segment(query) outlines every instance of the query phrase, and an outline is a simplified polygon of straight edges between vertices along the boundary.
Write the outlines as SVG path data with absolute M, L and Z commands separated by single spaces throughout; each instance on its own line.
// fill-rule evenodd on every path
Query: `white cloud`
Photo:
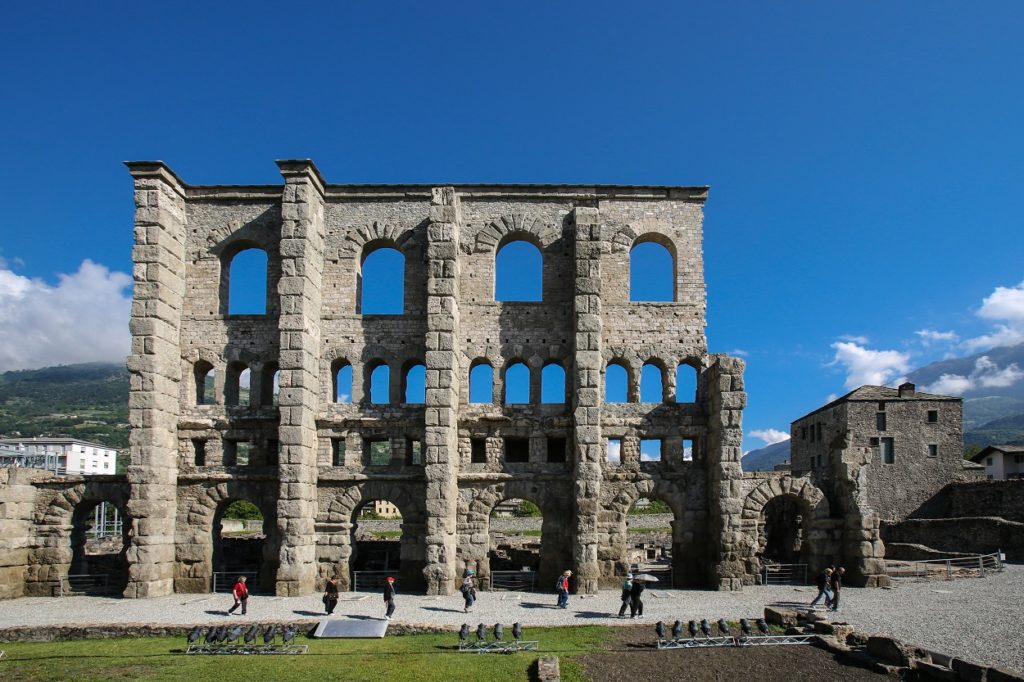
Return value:
M 767 429 L 749 431 L 748 435 L 752 437 L 757 438 L 765 442 L 766 445 L 770 445 L 790 439 L 789 433 L 772 428 Z
M 869 342 L 869 338 L 865 336 L 861 335 L 841 335 L 838 340 L 856 344 L 861 345 L 865 345 Z
M 85 259 L 76 273 L 60 274 L 56 287 L 38 279 L 30 279 L 5 268 L 0 268 L 0 371 L 93 361 L 123 362 L 129 351 L 130 339 L 128 324 L 131 306 L 131 275 L 112 271 L 100 264 Z
M 874 350 L 852 341 L 837 341 L 830 346 L 836 351 L 832 364 L 841 364 L 847 369 L 847 376 L 844 384 L 847 389 L 853 389 L 863 385 L 886 385 L 892 383 L 899 383 L 909 368 L 910 355 L 893 350 Z
M 962 395 L 968 391 L 979 388 L 1002 388 L 1010 386 L 1024 378 L 1024 372 L 1015 363 L 1001 369 L 987 355 L 978 358 L 970 375 L 966 376 L 953 374 L 943 374 L 937 381 L 923 389 L 927 392 L 951 395 Z
M 963 346 L 970 351 L 983 350 L 999 346 L 1010 346 L 1024 343 L 1024 281 L 1014 287 L 996 287 L 992 294 L 985 298 L 976 314 L 983 319 L 991 320 L 996 323 L 994 331 L 965 341 Z
M 959 335 L 953 331 L 942 332 L 934 330 L 924 329 L 913 332 L 919 336 L 923 344 L 927 346 L 934 344 L 951 343 L 956 343 L 959 339 Z
M 609 440 L 607 443 L 607 462 L 614 464 L 619 464 L 621 461 L 621 442 L 617 440 Z
M 731 356 L 742 357 L 749 357 L 749 352 L 743 349 L 737 348 L 726 353 Z

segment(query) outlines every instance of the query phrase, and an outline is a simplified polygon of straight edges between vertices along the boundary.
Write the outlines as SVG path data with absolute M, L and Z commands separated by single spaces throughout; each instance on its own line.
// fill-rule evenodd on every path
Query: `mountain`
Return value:
M 775 465 L 790 461 L 790 439 L 748 452 L 741 460 L 741 466 L 744 471 L 772 471 Z
M 108 363 L 86 363 L 29 370 L 13 371 L 0 374 L 0 434 L 7 437 L 57 436 L 72 437 L 125 449 L 128 444 L 128 399 L 129 375 L 124 365 Z
M 1002 444 L 1017 444 L 1024 443 L 1024 413 L 994 420 L 964 433 L 964 444 L 982 446 Z

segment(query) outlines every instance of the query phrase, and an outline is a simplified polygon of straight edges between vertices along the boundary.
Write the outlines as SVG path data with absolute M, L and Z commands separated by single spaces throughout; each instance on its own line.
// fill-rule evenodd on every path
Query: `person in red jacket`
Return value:
M 228 610 L 228 614 L 234 613 L 235 609 L 241 606 L 241 615 L 245 615 L 247 611 L 247 605 L 248 593 L 245 576 L 240 576 L 235 584 L 233 588 L 234 605 Z

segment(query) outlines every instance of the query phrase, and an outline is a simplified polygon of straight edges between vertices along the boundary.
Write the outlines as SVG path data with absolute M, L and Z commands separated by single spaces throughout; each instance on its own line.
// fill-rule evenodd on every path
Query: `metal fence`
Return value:
M 490 575 L 490 590 L 518 591 L 534 591 L 536 584 L 536 572 L 532 571 L 492 571 Z
M 73 594 L 97 594 L 110 592 L 111 588 L 108 574 L 69 574 L 59 578 L 58 592 L 58 596 L 67 596 Z
M 216 593 L 219 592 L 231 592 L 235 583 L 240 576 L 245 576 L 247 580 L 247 588 L 250 593 L 257 592 L 258 590 L 257 580 L 258 576 L 258 571 L 237 571 L 233 572 L 214 572 L 212 579 L 212 591 Z
M 1002 570 L 1004 558 L 1000 550 L 990 554 L 911 561 L 893 560 L 886 560 L 886 570 L 890 578 L 899 579 L 928 580 L 950 580 L 967 577 L 984 577 L 988 574 Z
M 382 591 L 386 583 L 386 578 L 390 576 L 395 578 L 395 586 L 397 590 L 399 579 L 395 572 L 383 571 L 354 571 L 353 576 L 352 591 Z
M 762 585 L 807 585 L 807 564 L 763 564 L 760 576 Z

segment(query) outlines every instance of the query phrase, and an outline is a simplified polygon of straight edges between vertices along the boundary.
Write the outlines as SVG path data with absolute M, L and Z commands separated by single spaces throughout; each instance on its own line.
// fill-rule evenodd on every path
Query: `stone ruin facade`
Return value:
M 543 511 L 538 587 L 545 589 L 563 569 L 572 568 L 579 593 L 618 585 L 631 564 L 626 513 L 638 498 L 661 499 L 673 511 L 671 550 L 674 586 L 734 590 L 753 583 L 773 549 L 816 567 L 833 561 L 845 564 L 852 584 L 873 585 L 885 580 L 877 516 L 868 508 L 863 478 L 851 468 L 826 496 L 813 473 L 742 473 L 743 360 L 707 352 L 702 240 L 705 187 L 527 185 L 328 185 L 311 161 L 281 161 L 283 184 L 270 186 L 188 186 L 161 162 L 129 162 L 135 195 L 134 298 L 131 322 L 130 390 L 131 446 L 127 477 L 42 477 L 3 489 L 12 500 L 3 538 L 11 595 L 49 593 L 54 580 L 71 567 L 76 510 L 106 498 L 120 505 L 126 518 L 124 596 L 135 597 L 210 591 L 220 517 L 228 503 L 244 498 L 260 506 L 265 518 L 259 583 L 279 595 L 313 594 L 333 575 L 350 588 L 355 525 L 360 508 L 378 499 L 397 505 L 402 517 L 400 580 L 406 590 L 449 595 L 469 567 L 488 584 L 491 510 L 508 498 L 530 500 Z M 360 314 L 363 260 L 378 247 L 396 248 L 404 257 L 404 305 L 401 315 Z M 527 241 L 543 254 L 543 294 L 540 302 L 495 301 L 496 253 L 515 239 Z M 674 301 L 645 303 L 629 300 L 631 248 L 646 241 L 661 245 L 672 256 Z M 265 315 L 229 314 L 231 260 L 244 249 L 260 249 L 267 256 Z M 521 361 L 529 368 L 529 403 L 507 405 L 502 398 L 505 369 Z M 469 372 L 480 363 L 493 367 L 493 402 L 469 402 Z M 566 402 L 541 404 L 541 376 L 552 363 L 564 370 Z M 626 368 L 627 402 L 605 402 L 605 372 L 612 364 Z M 641 403 L 638 383 L 645 364 L 662 374 L 662 401 Z M 407 368 L 425 367 L 425 404 L 403 403 Z M 391 372 L 388 404 L 370 401 L 371 373 L 385 364 Z M 338 370 L 351 371 L 351 402 L 336 401 Z M 641 461 L 643 439 L 660 440 L 661 461 Z M 676 395 L 679 368 L 693 376 L 695 395 Z M 249 369 L 249 405 L 241 405 L 239 375 Z M 619 462 L 608 460 L 609 438 L 621 443 Z M 216 376 L 210 399 L 205 381 Z

